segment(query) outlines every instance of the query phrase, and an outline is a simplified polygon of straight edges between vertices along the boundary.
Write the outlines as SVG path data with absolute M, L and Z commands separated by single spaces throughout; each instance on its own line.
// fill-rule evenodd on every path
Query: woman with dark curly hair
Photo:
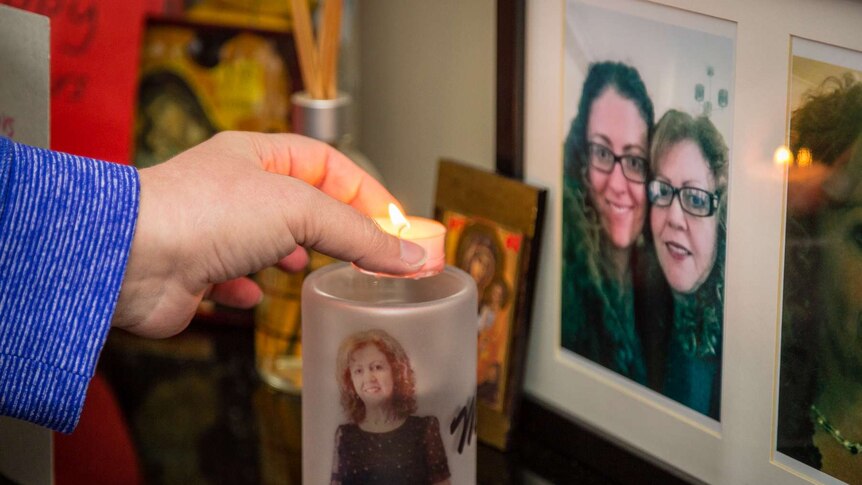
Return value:
M 777 449 L 785 454 L 849 483 L 862 483 L 862 325 L 862 83 L 848 73 L 844 78 L 828 78 L 819 88 L 807 93 L 803 103 L 791 116 L 791 148 L 797 162 L 789 171 L 784 282 Z
M 577 114 L 572 123 L 564 147 L 562 308 L 561 317 L 561 345 L 643 385 L 648 381 L 640 335 L 635 325 L 632 274 L 642 237 L 647 208 L 645 184 L 648 178 L 648 151 L 653 122 L 653 106 L 640 75 L 633 67 L 617 62 L 602 62 L 591 65 L 582 90 Z
M 415 376 L 408 356 L 399 342 L 383 330 L 375 329 L 349 335 L 342 343 L 337 354 L 336 370 L 342 405 L 349 422 L 338 427 L 335 438 L 335 454 L 332 471 L 332 484 L 388 484 L 393 483 L 448 484 L 450 476 L 447 459 L 441 436 L 438 419 L 433 416 L 413 416 L 417 408 L 415 394 Z
M 646 188 L 650 204 L 650 225 L 653 241 L 652 249 L 673 296 L 673 312 L 668 329 L 661 393 L 703 414 L 718 419 L 720 403 L 722 326 L 728 166 L 728 149 L 721 135 L 706 116 L 696 117 L 671 109 L 657 123 L 650 152 L 652 179 Z

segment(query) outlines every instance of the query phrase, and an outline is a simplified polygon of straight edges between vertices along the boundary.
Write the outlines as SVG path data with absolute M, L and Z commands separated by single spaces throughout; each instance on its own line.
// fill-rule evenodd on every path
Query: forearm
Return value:
M 67 433 L 74 428 L 81 410 L 85 393 L 111 322 L 133 235 L 138 204 L 139 181 L 133 168 L 27 147 L 0 138 L 0 414 L 27 420 Z

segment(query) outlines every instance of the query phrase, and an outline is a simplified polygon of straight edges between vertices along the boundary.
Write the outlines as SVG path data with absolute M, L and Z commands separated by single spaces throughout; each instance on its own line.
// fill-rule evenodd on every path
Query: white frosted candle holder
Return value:
M 476 380 L 477 299 L 475 281 L 463 271 L 448 265 L 437 275 L 417 279 L 380 277 L 363 273 L 348 264 L 336 264 L 319 269 L 306 278 L 302 293 L 302 329 L 304 352 L 303 383 L 303 482 L 307 484 L 340 483 L 432 483 L 473 484 L 476 480 L 475 394 Z

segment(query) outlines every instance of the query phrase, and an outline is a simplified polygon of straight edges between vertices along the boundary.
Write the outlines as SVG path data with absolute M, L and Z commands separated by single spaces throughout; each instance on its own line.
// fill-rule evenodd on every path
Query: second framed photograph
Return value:
M 822 480 L 828 475 L 850 483 L 862 483 L 862 423 L 859 419 L 862 402 L 862 295 L 862 53 L 800 38 L 793 38 L 791 63 L 789 147 L 793 162 L 788 165 L 781 348 L 777 430 L 778 459 L 793 468 Z

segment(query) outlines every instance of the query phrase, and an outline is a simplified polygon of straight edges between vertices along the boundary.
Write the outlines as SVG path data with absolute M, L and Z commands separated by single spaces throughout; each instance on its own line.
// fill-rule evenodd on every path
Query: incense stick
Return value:
M 340 26 L 343 0 L 326 0 L 323 9 L 323 24 L 320 33 L 319 42 L 320 80 L 325 98 L 332 99 L 337 96 L 337 64 L 340 34 Z
M 307 0 L 292 0 L 292 7 L 295 43 L 298 53 L 301 73 L 306 90 L 313 99 L 319 99 L 323 98 L 322 86 L 319 77 L 317 53 L 315 46 L 310 14 L 308 8 Z

